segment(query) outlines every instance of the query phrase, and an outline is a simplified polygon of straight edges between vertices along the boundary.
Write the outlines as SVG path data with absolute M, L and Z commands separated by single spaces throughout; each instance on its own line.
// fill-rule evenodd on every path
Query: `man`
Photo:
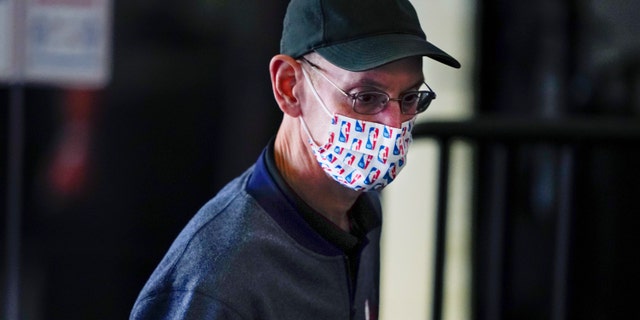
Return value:
M 377 191 L 389 183 L 406 163 L 406 151 L 411 141 L 411 129 L 416 115 L 424 110 L 436 96 L 426 84 L 422 72 L 422 57 L 426 56 L 456 68 L 460 66 L 456 60 L 426 41 L 414 9 L 407 0 L 291 0 L 285 17 L 280 54 L 272 58 L 269 68 L 275 99 L 284 115 L 275 139 L 269 144 L 254 166 L 229 184 L 199 211 L 178 237 L 140 294 L 130 317 L 136 319 L 376 319 L 378 311 L 379 245 L 381 214 Z

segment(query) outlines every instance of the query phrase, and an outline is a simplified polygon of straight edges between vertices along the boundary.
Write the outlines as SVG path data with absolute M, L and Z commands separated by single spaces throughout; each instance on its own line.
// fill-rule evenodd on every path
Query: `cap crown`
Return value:
M 283 34 L 281 42 L 281 52 L 296 58 L 318 48 L 371 36 L 394 33 L 399 34 L 412 34 L 426 40 L 425 35 L 421 28 L 416 12 L 412 5 L 406 0 L 291 0 L 284 22 Z

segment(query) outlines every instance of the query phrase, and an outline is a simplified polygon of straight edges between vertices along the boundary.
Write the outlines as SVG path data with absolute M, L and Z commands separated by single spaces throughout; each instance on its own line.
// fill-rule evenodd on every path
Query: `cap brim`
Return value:
M 456 68 L 460 68 L 460 63 L 455 59 L 429 42 L 418 36 L 407 34 L 384 34 L 321 47 L 315 49 L 321 56 L 333 64 L 346 70 L 353 71 L 363 71 L 375 68 L 394 61 L 408 57 L 415 56 L 426 56 L 449 66 Z

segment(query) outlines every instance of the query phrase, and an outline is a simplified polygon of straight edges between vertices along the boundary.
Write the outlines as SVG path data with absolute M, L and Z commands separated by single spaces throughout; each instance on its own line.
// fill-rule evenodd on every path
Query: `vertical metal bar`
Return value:
M 503 145 L 496 145 L 491 153 L 492 169 L 491 168 L 492 176 L 490 182 L 491 198 L 489 201 L 489 213 L 488 240 L 489 242 L 487 256 L 487 284 L 485 313 L 483 319 L 492 320 L 497 320 L 502 319 L 503 295 L 503 278 L 505 233 L 507 178 L 508 174 L 507 170 L 508 164 L 508 148 Z
M 445 251 L 447 222 L 447 202 L 450 160 L 450 141 L 446 138 L 439 138 L 438 141 L 440 150 L 438 168 L 437 206 L 436 217 L 436 229 L 434 279 L 432 309 L 432 320 L 438 320 L 442 319 L 444 287 L 444 273 L 446 249 Z
M 9 320 L 19 320 L 20 277 L 21 223 L 23 164 L 24 134 L 24 89 L 22 84 L 15 84 L 10 88 L 9 129 L 8 153 L 7 194 L 6 239 L 6 259 L 4 319 Z
M 11 59 L 13 70 L 10 89 L 8 119 L 7 177 L 6 222 L 5 242 L 6 248 L 4 292 L 5 296 L 3 317 L 7 320 L 18 320 L 20 316 L 20 284 L 21 232 L 22 196 L 24 133 L 24 61 L 25 54 L 24 35 L 27 5 L 25 1 L 13 1 L 12 16 L 12 52 Z
M 571 214 L 573 167 L 573 151 L 571 147 L 566 146 L 561 149 L 561 159 L 559 187 L 558 195 L 559 201 L 557 226 L 556 229 L 556 248 L 554 268 L 553 291 L 551 317 L 552 320 L 562 320 L 567 318 L 566 312 L 567 308 L 567 280 L 570 257 L 571 231 Z

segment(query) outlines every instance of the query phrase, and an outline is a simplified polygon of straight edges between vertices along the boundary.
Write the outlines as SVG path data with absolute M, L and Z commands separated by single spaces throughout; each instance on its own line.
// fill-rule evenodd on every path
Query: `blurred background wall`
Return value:
M 437 142 L 427 139 L 414 140 L 406 166 L 396 180 L 385 189 L 383 195 L 384 216 L 382 246 L 381 304 L 380 319 L 429 319 L 432 311 L 434 276 L 434 252 L 437 192 L 438 160 L 439 152 Z M 429 59 L 424 60 L 423 71 L 425 80 L 437 95 L 427 111 L 418 117 L 417 124 L 432 121 L 462 121 L 474 115 L 474 77 L 476 58 L 475 22 L 476 2 L 472 0 L 419 0 L 412 2 L 419 14 L 420 22 L 430 41 L 451 54 L 462 64 L 462 69 L 454 69 Z M 470 145 L 463 142 L 455 145 L 452 149 L 451 161 L 452 173 L 449 217 L 446 284 L 445 319 L 468 319 L 470 315 L 471 281 L 470 247 L 472 166 Z
M 271 56 L 277 53 L 286 0 L 267 1 L 192 0 L 177 2 L 115 1 L 113 16 L 112 80 L 101 90 L 61 89 L 43 85 L 25 86 L 25 147 L 20 301 L 23 319 L 125 319 L 138 292 L 179 231 L 200 206 L 231 179 L 251 165 L 274 132 L 281 117 L 271 93 L 267 66 Z M 619 0 L 511 2 L 482 0 L 430 1 L 414 0 L 429 38 L 463 61 L 462 79 L 450 75 L 459 72 L 426 65 L 425 74 L 440 96 L 421 120 L 464 120 L 475 117 L 499 115 L 516 116 L 534 120 L 585 117 L 597 119 L 637 119 L 640 112 L 637 3 Z M 459 244 L 448 249 L 453 258 L 447 266 L 450 289 L 448 319 L 550 319 L 554 313 L 552 300 L 558 197 L 558 179 L 567 169 L 558 149 L 543 145 L 516 145 L 515 153 L 505 158 L 501 149 L 479 147 L 471 143 L 456 152 L 458 187 L 452 187 L 452 215 L 457 217 L 458 229 L 449 236 Z M 571 241 L 565 319 L 608 319 L 638 315 L 631 293 L 639 285 L 634 273 L 640 263 L 636 250 L 639 206 L 637 199 L 639 171 L 637 147 L 607 145 L 572 150 Z M 389 226 L 384 232 L 388 240 L 408 231 L 398 220 L 423 223 L 407 242 L 423 242 L 411 255 L 389 256 L 382 264 L 391 275 L 384 286 L 405 282 L 393 292 L 385 319 L 423 319 L 429 315 L 430 242 L 433 228 L 428 193 L 432 193 L 435 155 L 419 141 L 410 161 L 414 167 L 429 167 L 427 172 L 406 173 L 384 194 Z M 8 116 L 9 85 L 0 84 L 0 165 L 0 204 L 6 208 Z M 419 265 L 405 281 L 396 271 L 407 265 Z M 6 210 L 2 212 L 2 257 L 5 257 L 4 235 Z M 491 244 L 498 234 L 499 250 Z M 389 254 L 399 247 L 386 247 Z
M 21 308 L 25 319 L 126 319 L 139 290 L 179 232 L 198 209 L 225 184 L 253 163 L 275 131 L 281 115 L 272 97 L 268 68 L 269 59 L 279 51 L 279 40 L 286 1 L 135 1 L 115 1 L 113 11 L 113 38 L 112 79 L 106 87 L 98 90 L 62 89 L 41 85 L 27 85 L 25 91 L 25 169 L 23 220 Z M 0 94 L 2 118 L 2 195 L 6 194 L 6 162 L 8 86 L 3 86 Z M 3 202 L 2 239 L 4 244 L 5 207 Z

